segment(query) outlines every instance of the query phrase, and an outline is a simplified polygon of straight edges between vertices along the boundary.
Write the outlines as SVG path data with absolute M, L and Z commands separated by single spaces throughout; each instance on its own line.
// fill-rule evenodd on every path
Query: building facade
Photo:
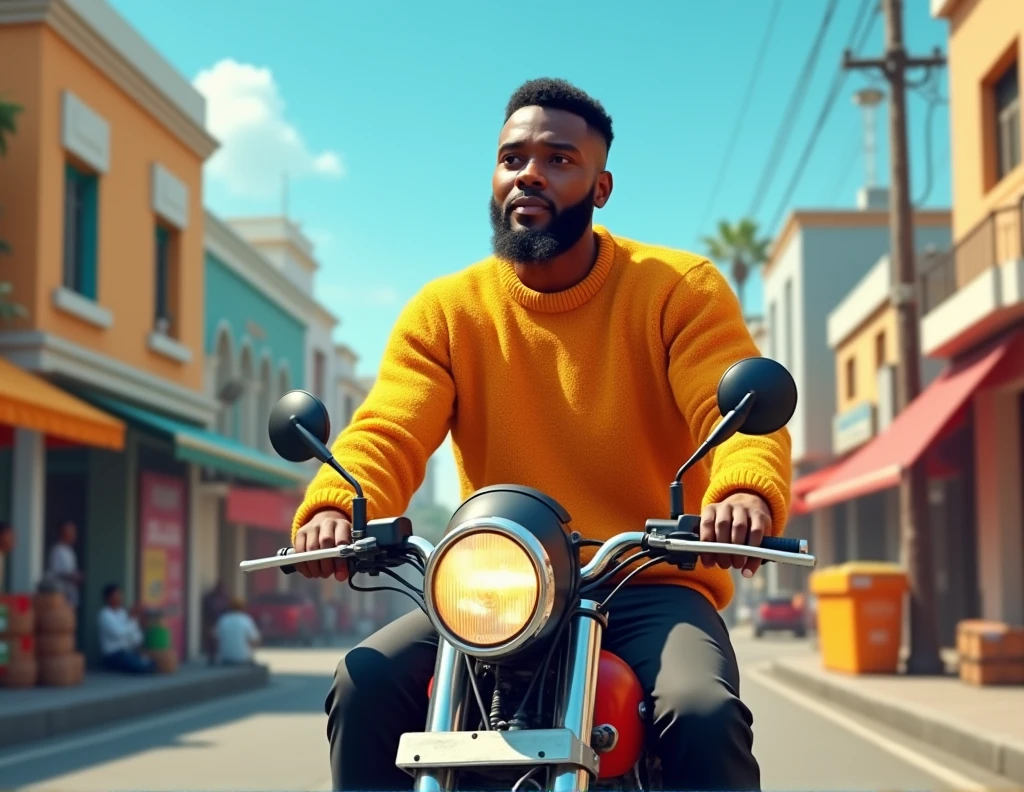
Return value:
M 197 594 L 210 590 L 219 581 L 234 595 L 249 600 L 286 588 L 289 580 L 274 569 L 243 575 L 237 567 L 242 559 L 272 555 L 290 543 L 291 520 L 309 477 L 307 468 L 279 459 L 271 447 L 266 421 L 280 396 L 306 381 L 306 320 L 315 306 L 314 301 L 228 224 L 207 211 L 205 218 L 205 277 L 207 295 L 204 344 L 207 394 L 219 404 L 215 425 L 218 435 L 244 447 L 248 466 L 232 471 L 210 471 L 202 489 L 198 510 L 202 533 Z
M 1024 625 L 1024 354 L 1020 346 L 1024 325 L 1024 134 L 1021 124 L 1020 87 L 1024 74 L 1024 7 L 1012 0 L 932 0 L 932 15 L 949 23 L 948 59 L 954 243 L 924 275 L 921 332 L 923 354 L 948 359 L 967 388 L 958 393 L 968 430 L 966 447 L 973 459 L 971 531 L 976 539 L 978 610 L 983 617 Z
M 953 197 L 953 244 L 923 263 L 920 288 L 922 354 L 948 363 L 940 375 L 876 437 L 829 472 L 804 497 L 815 509 L 896 488 L 903 472 L 915 464 L 923 464 L 929 476 L 929 514 L 942 635 L 948 643 L 956 620 L 975 616 L 1024 625 L 1024 296 L 1024 254 L 1022 212 L 1024 185 L 1019 99 L 1024 8 L 1011 0 L 932 1 L 933 14 L 950 21 L 949 70 Z
M 49 379 L 126 427 L 121 448 L 90 449 L 51 442 L 58 434 L 26 429 L 14 432 L 11 462 L 14 473 L 10 509 L 18 536 L 12 583 L 22 590 L 33 588 L 44 573 L 44 558 L 61 523 L 69 519 L 79 525 L 78 557 L 85 574 L 80 606 L 79 639 L 91 660 L 98 654 L 93 627 L 105 582 L 120 583 L 131 599 L 166 611 L 177 648 L 184 653 L 187 633 L 191 495 L 199 469 L 178 448 L 171 435 L 127 414 L 137 409 L 170 420 L 169 426 L 202 426 L 217 409 L 203 391 L 202 165 L 218 145 L 205 130 L 205 99 L 102 0 L 49 0 L 38 3 L 0 3 L 0 68 L 8 98 L 26 107 L 2 164 L 0 203 L 4 208 L 1 234 L 12 250 L 9 261 L 15 297 L 28 312 L 0 334 L 0 355 L 21 369 Z
M 796 210 L 789 216 L 763 269 L 766 337 L 763 343 L 762 353 L 784 364 L 794 377 L 801 398 L 789 426 L 793 447 L 794 481 L 832 462 L 833 415 L 837 397 L 833 354 L 825 334 L 829 315 L 889 249 L 889 224 L 885 192 L 875 188 L 861 191 L 859 209 L 844 210 Z M 948 245 L 950 237 L 949 211 L 920 211 L 914 214 L 917 225 L 915 243 L 918 250 Z M 804 587 L 805 577 L 788 568 L 769 568 L 768 588 L 771 595 Z M 811 539 L 812 521 L 798 498 L 792 511 L 786 535 Z

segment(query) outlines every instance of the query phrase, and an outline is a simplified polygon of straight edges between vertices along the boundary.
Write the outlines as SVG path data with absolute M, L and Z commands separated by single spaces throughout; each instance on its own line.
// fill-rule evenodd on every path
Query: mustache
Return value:
M 504 213 L 507 217 L 512 211 L 511 203 L 521 198 L 531 198 L 539 200 L 543 202 L 553 216 L 556 212 L 556 208 L 553 202 L 537 191 L 531 190 L 521 190 L 509 196 L 504 205 Z

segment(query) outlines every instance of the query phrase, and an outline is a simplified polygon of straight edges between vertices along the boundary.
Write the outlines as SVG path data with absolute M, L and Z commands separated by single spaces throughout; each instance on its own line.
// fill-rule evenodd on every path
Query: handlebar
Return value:
M 677 529 L 678 522 L 674 520 L 648 520 L 648 531 L 624 532 L 612 537 L 602 545 L 591 559 L 581 570 L 581 579 L 585 584 L 600 577 L 613 562 L 626 551 L 637 549 L 660 551 L 669 557 L 676 554 L 715 554 L 738 555 L 804 567 L 815 567 L 816 557 L 809 554 L 806 540 L 782 537 L 765 537 L 759 546 L 703 541 L 673 537 L 666 535 Z M 297 553 L 292 547 L 282 548 L 275 556 L 241 562 L 240 569 L 247 573 L 270 568 L 279 568 L 288 575 L 294 572 L 296 564 L 327 559 L 357 557 L 361 553 L 375 550 L 375 540 L 369 537 L 347 545 Z M 406 548 L 425 565 L 434 550 L 434 545 L 424 537 L 411 536 L 406 539 Z

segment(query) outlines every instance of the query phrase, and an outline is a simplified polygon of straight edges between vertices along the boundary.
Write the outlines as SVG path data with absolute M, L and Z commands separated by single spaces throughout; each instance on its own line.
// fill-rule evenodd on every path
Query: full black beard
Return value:
M 541 230 L 512 227 L 511 211 L 506 211 L 492 196 L 489 203 L 493 252 L 499 258 L 515 264 L 530 265 L 543 263 L 564 253 L 577 243 L 590 228 L 595 208 L 592 189 L 583 200 L 560 211 L 554 213 L 546 227 Z

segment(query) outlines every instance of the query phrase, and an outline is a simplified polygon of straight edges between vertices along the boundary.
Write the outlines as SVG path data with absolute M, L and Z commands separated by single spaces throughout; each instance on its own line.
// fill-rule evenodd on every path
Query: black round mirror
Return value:
M 741 360 L 729 368 L 721 378 L 717 393 L 719 411 L 723 416 L 735 408 L 750 391 L 756 394 L 751 409 L 739 432 L 749 435 L 766 435 L 777 431 L 785 426 L 793 416 L 797 403 L 797 390 L 795 382 L 787 369 L 779 363 L 769 358 L 759 357 Z
M 292 390 L 281 397 L 270 413 L 268 431 L 272 446 L 278 455 L 291 462 L 302 462 L 313 458 L 314 454 L 293 425 L 293 418 L 316 438 L 326 445 L 330 436 L 330 420 L 328 411 L 322 402 L 309 392 L 302 390 Z

